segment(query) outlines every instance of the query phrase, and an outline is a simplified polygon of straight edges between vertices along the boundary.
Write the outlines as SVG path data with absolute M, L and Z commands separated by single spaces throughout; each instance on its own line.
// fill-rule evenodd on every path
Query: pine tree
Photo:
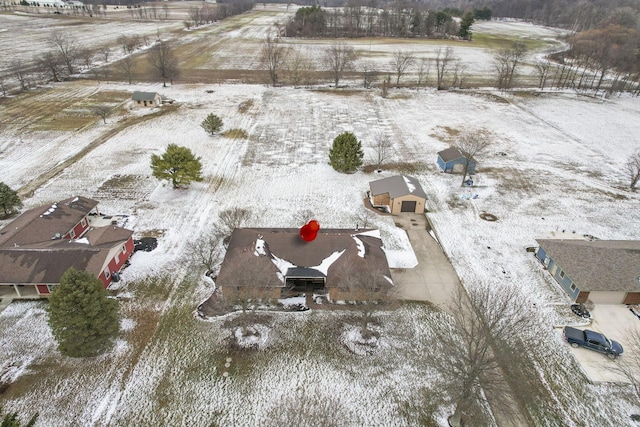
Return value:
M 466 11 L 461 19 L 458 35 L 462 38 L 466 40 L 471 40 L 472 36 L 471 27 L 474 22 L 474 13 L 471 11 Z
M 3 409 L 4 408 L 0 407 L 0 427 L 22 427 L 22 423 L 19 421 L 17 412 L 11 413 L 4 413 L 3 417 Z M 32 416 L 30 420 L 23 426 L 26 427 L 30 427 L 34 426 L 38 418 L 39 414 L 37 413 Z
M 213 114 L 210 114 L 202 121 L 201 126 L 205 131 L 211 135 L 213 135 L 221 129 L 223 125 L 223 121 L 218 116 Z
M 169 144 L 166 151 L 160 156 L 154 154 L 151 157 L 151 167 L 153 172 L 153 176 L 159 179 L 165 179 L 170 180 L 174 188 L 178 188 L 183 185 L 187 185 L 194 181 L 202 181 L 203 179 L 201 175 L 202 165 L 200 161 L 200 157 L 195 157 L 193 153 L 187 148 L 173 144 Z
M 13 190 L 3 182 L 0 182 L 0 206 L 4 212 L 4 216 L 6 217 L 13 213 L 16 209 L 22 207 L 22 203 L 16 191 Z
M 54 287 L 49 300 L 49 323 L 54 337 L 58 343 L 59 350 L 65 355 L 73 357 L 89 357 L 97 355 L 105 351 L 112 345 L 112 341 L 119 331 L 119 306 L 117 301 L 108 297 L 107 292 L 100 281 L 90 273 L 71 268 L 65 272 L 60 280 L 60 284 Z
M 329 153 L 329 163 L 336 171 L 344 173 L 350 173 L 354 172 L 362 165 L 362 161 L 364 154 L 362 148 L 361 142 L 357 140 L 356 136 L 350 132 L 344 132 L 335 138 Z

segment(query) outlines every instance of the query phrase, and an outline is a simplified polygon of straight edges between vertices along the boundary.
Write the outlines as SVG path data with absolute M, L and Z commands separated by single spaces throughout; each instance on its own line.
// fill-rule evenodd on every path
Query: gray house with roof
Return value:
M 571 239 L 537 239 L 539 246 L 536 256 L 562 288 L 575 302 L 582 303 L 589 300 L 595 303 L 606 304 L 640 304 L 640 241 Z
M 141 92 L 137 91 L 132 93 L 132 100 L 135 106 L 140 107 L 147 107 L 151 108 L 160 106 L 162 103 L 162 97 L 156 92 Z
M 427 197 L 419 182 L 416 178 L 406 175 L 398 175 L 370 182 L 370 188 L 369 195 L 372 206 L 385 208 L 390 213 L 395 215 L 406 212 L 415 213 L 423 213 L 425 208 L 425 203 Z

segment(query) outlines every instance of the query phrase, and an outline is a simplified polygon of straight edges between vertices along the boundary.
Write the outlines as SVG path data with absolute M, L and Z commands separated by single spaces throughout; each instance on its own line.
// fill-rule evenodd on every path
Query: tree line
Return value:
M 282 32 L 284 36 L 297 37 L 331 37 L 335 38 L 378 37 L 405 37 L 450 38 L 458 36 L 465 38 L 465 34 L 460 34 L 462 28 L 469 29 L 474 19 L 490 20 L 492 14 L 491 9 L 487 8 L 464 11 L 457 9 L 449 9 L 435 10 L 419 4 L 409 6 L 400 2 L 390 4 L 382 9 L 365 5 L 358 1 L 354 1 L 341 8 L 324 9 L 317 5 L 299 8 L 294 17 L 287 22 Z M 460 22 L 453 17 L 462 18 Z

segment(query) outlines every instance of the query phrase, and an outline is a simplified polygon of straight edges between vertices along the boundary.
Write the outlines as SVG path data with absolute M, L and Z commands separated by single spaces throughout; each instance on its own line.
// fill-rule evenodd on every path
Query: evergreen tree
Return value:
M 0 182 L 0 206 L 3 210 L 5 218 L 14 212 L 15 212 L 16 208 L 22 207 L 22 203 L 16 191 L 13 190 L 3 182 Z
M 151 157 L 151 167 L 153 172 L 153 176 L 159 179 L 165 179 L 170 180 L 174 188 L 178 188 L 182 185 L 187 185 L 194 181 L 202 181 L 203 179 L 201 175 L 202 165 L 200 161 L 200 157 L 195 157 L 190 149 L 174 144 L 169 144 L 166 151 L 160 156 L 154 154 Z
M 205 131 L 211 135 L 213 135 L 221 129 L 223 125 L 223 121 L 218 116 L 213 114 L 210 114 L 202 121 L 201 126 Z
M 472 34 L 470 29 L 473 24 L 475 19 L 473 11 L 466 11 L 461 19 L 458 35 L 462 38 L 466 40 L 471 40 Z
M 119 310 L 118 302 L 114 299 L 108 298 L 107 292 L 100 281 L 90 273 L 70 268 L 63 275 L 58 286 L 54 287 L 49 300 L 49 323 L 53 335 L 58 343 L 59 350 L 65 355 L 73 357 L 89 357 L 97 355 L 108 349 L 112 345 L 112 340 L 119 332 Z
M 335 138 L 329 153 L 329 163 L 337 172 L 348 173 L 354 172 L 362 165 L 362 161 L 364 154 L 362 148 L 361 142 L 357 140 L 356 136 L 350 132 L 344 132 Z
M 3 417 L 3 409 L 4 408 L 0 407 L 0 427 L 22 427 L 22 425 L 18 418 L 18 412 L 10 413 L 4 413 Z M 30 420 L 23 427 L 30 427 L 34 426 L 38 418 L 39 414 L 37 413 L 32 416 Z

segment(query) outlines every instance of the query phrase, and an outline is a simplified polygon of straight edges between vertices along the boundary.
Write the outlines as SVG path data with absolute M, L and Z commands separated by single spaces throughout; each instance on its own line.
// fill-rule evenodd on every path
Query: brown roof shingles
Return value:
M 231 280 L 234 275 L 243 273 L 242 266 L 249 262 L 264 264 L 265 271 L 272 271 L 275 276 L 278 270 L 268 256 L 256 256 L 254 252 L 257 238 L 262 238 L 268 247 L 267 252 L 289 262 L 297 267 L 315 267 L 320 265 L 322 261 L 337 251 L 345 251 L 329 268 L 327 274 L 327 287 L 337 286 L 340 280 L 339 274 L 335 273 L 347 270 L 355 274 L 359 271 L 365 271 L 376 270 L 390 277 L 390 273 L 385 254 L 381 247 L 383 242 L 375 237 L 362 235 L 356 236 L 362 241 L 365 248 L 365 257 L 359 257 L 356 243 L 352 236 L 364 232 L 345 229 L 321 229 L 315 240 L 308 242 L 303 241 L 299 235 L 299 230 L 294 228 L 238 228 L 233 231 L 217 281 L 220 286 L 225 286 L 225 282 Z

